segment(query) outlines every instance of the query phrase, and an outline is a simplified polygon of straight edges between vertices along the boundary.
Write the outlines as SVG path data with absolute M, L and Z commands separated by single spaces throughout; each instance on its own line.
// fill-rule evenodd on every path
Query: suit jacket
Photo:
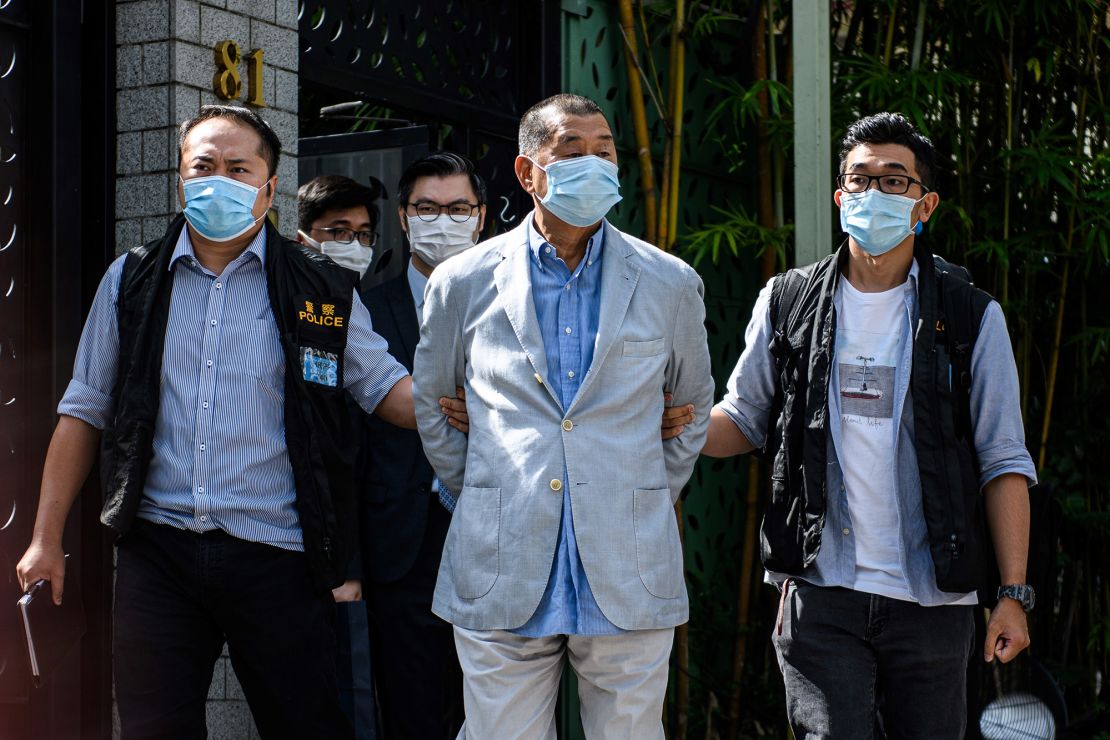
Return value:
M 401 429 L 371 414 L 360 413 L 363 435 L 358 471 L 362 498 L 360 535 L 364 577 L 379 583 L 388 583 L 400 579 L 412 568 L 421 547 L 429 505 L 438 505 L 429 491 L 434 473 L 423 451 L 417 431 Z M 387 341 L 390 354 L 411 373 L 414 354 L 419 337 L 419 327 L 406 271 L 399 276 L 366 291 L 362 297 L 372 319 L 374 330 Z
M 602 268 L 600 317 L 593 361 L 573 402 L 565 410 L 546 380 L 549 372 L 532 295 L 527 240 L 528 217 L 519 227 L 440 264 L 429 282 L 414 369 L 416 413 L 425 451 L 442 482 L 460 495 L 446 541 L 432 611 L 454 624 L 469 629 L 513 629 L 525 623 L 537 607 L 550 575 L 559 530 L 565 465 L 580 558 L 601 611 L 623 629 L 666 628 L 684 622 L 689 617 L 681 548 L 673 505 L 689 477 L 705 438 L 713 393 L 700 278 L 687 264 L 606 224 Z M 663 443 L 659 435 L 665 390 L 681 402 L 695 404 L 697 417 L 681 436 Z M 469 438 L 450 427 L 438 410 L 437 398 L 452 395 L 457 384 L 466 387 L 470 427 Z

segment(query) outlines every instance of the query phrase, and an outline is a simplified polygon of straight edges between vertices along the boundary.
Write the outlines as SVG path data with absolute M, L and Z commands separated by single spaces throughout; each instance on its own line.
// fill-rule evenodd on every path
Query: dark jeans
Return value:
M 781 635 L 775 629 L 773 639 L 785 683 L 788 718 L 797 739 L 827 738 L 867 740 L 875 736 L 876 716 L 890 739 L 916 738 L 938 740 L 963 738 L 966 718 L 966 669 L 974 632 L 973 606 L 923 607 L 917 604 L 841 588 L 825 588 L 792 581 L 783 608 Z
M 444 740 L 456 737 L 463 722 L 462 677 L 455 648 L 452 626 L 430 612 L 442 552 L 451 516 L 436 499 L 429 506 L 423 543 L 412 569 L 396 582 L 384 584 L 371 583 L 365 591 L 370 611 L 370 624 L 376 682 L 386 740 Z
M 240 540 L 220 531 L 200 534 L 139 521 L 118 545 L 114 624 L 114 675 L 122 738 L 207 738 L 205 705 L 214 667 L 224 641 L 262 738 L 349 738 L 353 734 L 338 701 L 335 673 L 334 605 L 331 594 L 312 590 L 304 554 Z

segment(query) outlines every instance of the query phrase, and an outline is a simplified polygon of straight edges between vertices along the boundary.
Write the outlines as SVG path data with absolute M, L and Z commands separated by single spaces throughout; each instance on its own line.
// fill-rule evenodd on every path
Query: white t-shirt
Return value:
M 843 475 L 851 523 L 854 530 L 856 565 L 854 590 L 913 601 L 901 564 L 902 542 L 896 487 L 896 434 L 899 420 L 893 417 L 900 405 L 895 397 L 909 326 L 905 294 L 911 287 L 909 282 L 880 293 L 861 293 L 842 276 L 834 298 L 837 319 L 836 356 L 830 386 L 831 413 L 839 415 L 840 435 L 833 440 Z

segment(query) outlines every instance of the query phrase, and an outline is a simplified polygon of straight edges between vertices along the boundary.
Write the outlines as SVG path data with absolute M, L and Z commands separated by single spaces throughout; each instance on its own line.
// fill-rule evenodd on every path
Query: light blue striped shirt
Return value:
M 295 505 L 294 479 L 285 440 L 284 411 L 285 359 L 269 301 L 264 264 L 267 231 L 264 227 L 246 250 L 216 275 L 197 262 L 187 230 L 183 228 L 170 262 L 173 283 L 161 372 L 161 394 L 150 465 L 138 517 L 198 533 L 219 528 L 237 538 L 302 551 L 302 534 Z M 118 360 L 117 297 L 125 256 L 115 259 L 102 280 L 81 337 L 71 381 L 58 408 L 58 413 L 79 418 L 101 430 L 110 423 L 114 407 L 113 390 Z M 344 362 L 344 386 L 369 414 L 407 372 L 387 352 L 387 343 L 372 330 L 369 314 L 356 294 L 352 303 Z
M 589 240 L 585 254 L 572 274 L 554 247 L 544 240 L 531 222 L 529 227 L 530 273 L 533 299 L 544 345 L 550 383 L 566 409 L 570 406 L 592 361 L 600 314 L 604 225 Z M 562 515 L 557 547 L 549 580 L 537 609 L 527 623 L 512 632 L 528 638 L 565 634 L 594 636 L 619 634 L 623 632 L 605 617 L 595 600 L 579 555 L 574 529 L 567 474 L 564 468 Z

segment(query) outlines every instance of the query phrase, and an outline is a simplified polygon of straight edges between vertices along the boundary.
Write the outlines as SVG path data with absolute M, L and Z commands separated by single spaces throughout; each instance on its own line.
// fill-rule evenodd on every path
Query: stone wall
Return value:
M 116 253 L 163 234 L 168 221 L 179 209 L 176 187 L 177 153 L 176 127 L 180 122 L 194 115 L 202 104 L 229 102 L 243 106 L 247 93 L 247 54 L 258 47 L 264 50 L 263 90 L 267 107 L 258 109 L 280 137 L 283 145 L 276 202 L 282 233 L 289 235 L 296 230 L 298 73 L 298 0 L 117 0 L 117 108 Z M 216 70 L 214 46 L 222 40 L 234 40 L 241 49 L 240 71 L 243 93 L 240 100 L 221 101 L 211 87 Z
M 177 197 L 177 126 L 205 104 L 226 102 L 243 106 L 247 93 L 247 53 L 260 47 L 264 50 L 263 90 L 267 107 L 258 109 L 283 142 L 276 202 L 282 234 L 293 235 L 296 225 L 298 110 L 298 0 L 117 0 L 116 44 L 117 60 L 116 254 L 163 234 L 170 219 L 180 210 Z M 225 651 L 216 664 L 207 707 L 209 735 L 215 740 L 245 740 L 258 737 L 243 692 Z M 240 101 L 221 101 L 211 88 L 216 70 L 214 46 L 225 39 L 235 41 L 241 49 L 240 71 L 243 92 Z

